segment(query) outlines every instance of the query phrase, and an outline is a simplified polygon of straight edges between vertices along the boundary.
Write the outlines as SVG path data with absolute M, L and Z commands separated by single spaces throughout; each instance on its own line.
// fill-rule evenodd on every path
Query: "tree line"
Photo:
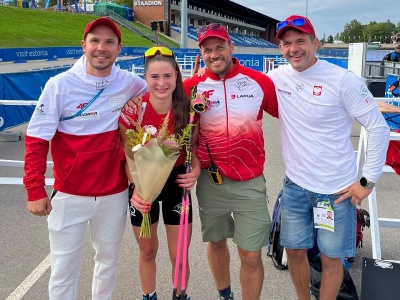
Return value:
M 389 44 L 395 42 L 395 43 L 400 42 L 400 21 L 396 25 L 389 20 L 389 19 L 385 22 L 379 22 L 372 21 L 366 25 L 361 24 L 360 22 L 354 19 L 350 22 L 346 24 L 342 32 L 336 33 L 336 36 L 329 35 L 326 39 L 325 32 L 320 42 L 327 43 L 333 43 L 334 40 L 339 40 L 345 43 L 362 42 L 374 42 L 387 43 Z

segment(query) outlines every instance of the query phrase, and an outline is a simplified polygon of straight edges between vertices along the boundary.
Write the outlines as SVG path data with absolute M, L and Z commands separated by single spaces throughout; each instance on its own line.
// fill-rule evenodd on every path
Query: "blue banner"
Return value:
M 328 49 L 320 49 L 318 52 L 320 56 L 341 57 L 349 58 L 348 57 L 348 49 L 332 49 L 326 48 Z
M 25 72 L 4 74 L 0 78 L 0 89 L 3 99 L 14 100 L 37 100 L 39 97 L 48 79 L 68 69 L 68 67 L 61 67 L 50 69 L 40 70 Z M 0 106 L 0 117 L 5 120 L 3 126 L 0 126 L 1 130 L 28 122 L 33 111 L 34 106 Z M 123 60 L 117 60 L 116 65 L 120 68 L 133 72 L 133 68 L 143 68 L 144 64 L 144 51 L 148 48 L 138 47 L 126 47 L 122 54 L 137 57 L 133 59 Z M 282 55 L 262 55 L 240 54 L 233 55 L 239 60 L 240 64 L 258 71 L 263 72 L 266 70 L 264 63 L 268 59 L 282 60 Z M 175 55 L 179 61 L 183 70 L 191 70 L 193 66 L 194 58 L 199 53 L 199 49 L 173 49 Z M 81 47 L 62 47 L 52 49 L 55 51 L 47 51 L 47 55 L 48 59 L 61 56 L 80 57 L 82 53 Z M 45 56 L 44 52 L 25 49 L 17 52 L 20 58 L 38 54 Z M 347 59 L 343 58 L 324 58 L 320 57 L 344 68 L 347 68 Z M 13 49 L 4 49 L 8 54 L 12 53 Z
M 39 97 L 45 85 L 49 78 L 58 74 L 69 68 L 58 68 L 56 69 L 16 73 L 4 74 L 4 85 L 3 89 L 4 93 L 4 99 L 13 100 L 37 100 Z M 34 106 L 19 106 L 4 106 L 5 112 L 5 127 L 7 128 L 15 126 L 29 121 L 34 109 Z
M 50 77 L 52 77 L 67 70 L 70 67 L 62 67 L 56 68 L 16 73 L 0 74 L 0 87 L 1 99 L 12 100 L 38 100 L 45 85 Z M 29 121 L 34 110 L 35 106 L 11 105 L 0 105 L 0 131 L 12 127 L 25 123 Z M 131 71 L 135 60 L 122 60 L 115 63 L 119 68 Z
M 5 129 L 5 107 L 2 105 L 0 105 L 0 131 L 4 129 Z M 3 90 L 3 85 L 4 87 L 3 81 L 4 75 L 2 74 L 0 74 L 0 92 L 4 91 Z M 4 93 L 1 93 L 0 98 L 0 99 L 4 100 Z
M 53 60 L 69 58 L 78 58 L 84 53 L 82 47 L 58 47 L 36 48 L 0 48 L 0 62 L 5 62 L 24 63 L 28 61 L 37 60 Z M 145 50 L 149 48 L 141 47 L 123 47 L 120 52 L 119 56 L 143 56 Z
M 399 76 L 394 74 L 389 74 L 388 76 L 387 74 L 386 81 L 385 98 L 398 98 L 400 94 L 399 85 Z

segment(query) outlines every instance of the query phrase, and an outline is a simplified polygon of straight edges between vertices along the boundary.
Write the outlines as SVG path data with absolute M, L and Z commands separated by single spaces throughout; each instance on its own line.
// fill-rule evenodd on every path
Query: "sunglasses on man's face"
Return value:
M 207 31 L 211 29 L 211 30 L 215 31 L 219 29 L 221 27 L 223 27 L 223 24 L 217 23 L 211 23 L 211 24 L 203 26 L 198 28 L 197 31 L 198 38 L 203 36 Z
M 287 20 L 279 22 L 277 25 L 277 29 L 278 31 L 287 26 L 291 25 L 295 27 L 300 27 L 305 25 L 306 23 L 306 22 L 305 18 L 298 18 L 291 20 Z
M 159 54 L 166 57 L 174 57 L 173 51 L 165 47 L 157 46 L 159 47 L 153 47 L 145 51 L 144 57 L 146 58 L 150 58 L 155 56 L 155 55 Z

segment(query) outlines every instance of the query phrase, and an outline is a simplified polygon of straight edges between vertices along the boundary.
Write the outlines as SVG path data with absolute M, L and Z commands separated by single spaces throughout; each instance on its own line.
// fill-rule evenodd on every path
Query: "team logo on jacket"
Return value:
M 78 105 L 77 108 L 80 109 L 84 108 L 87 104 L 88 103 L 82 103 Z
M 114 104 L 125 103 L 127 102 L 126 97 L 125 95 L 119 95 L 111 97 L 110 96 L 109 101 L 112 106 Z
M 35 108 L 35 113 L 42 115 L 45 115 L 44 108 L 44 104 L 39 104 L 41 105 L 37 105 Z
M 122 111 L 123 107 L 118 107 L 114 109 L 113 108 L 112 113 L 120 113 Z
M 220 100 L 210 100 L 210 105 L 211 109 L 213 107 L 219 107 L 221 103 Z
M 295 87 L 298 92 L 301 92 L 304 88 L 304 84 L 300 82 L 299 81 L 296 85 L 296 87 Z
M 99 118 L 99 112 L 97 111 L 87 112 L 85 111 L 81 113 L 78 117 L 80 119 L 95 119 Z
M 282 94 L 287 96 L 291 96 L 291 92 L 289 91 L 284 90 L 279 88 L 276 89 Z
M 238 79 L 237 84 L 237 88 L 241 91 L 246 89 L 250 86 L 251 80 L 248 79 L 248 77 L 244 77 L 240 79 Z
M 322 92 L 322 86 L 314 86 L 313 91 L 313 95 L 316 96 L 321 96 Z
M 109 83 L 109 81 L 107 80 L 104 80 L 100 81 L 94 81 L 94 84 L 97 90 L 105 88 Z
M 366 97 L 369 96 L 369 92 L 368 88 L 364 85 L 361 85 L 360 91 L 361 95 Z
M 249 95 L 243 94 L 245 95 L 235 94 L 231 94 L 231 99 L 233 100 L 243 98 L 254 98 L 254 95 L 250 94 Z

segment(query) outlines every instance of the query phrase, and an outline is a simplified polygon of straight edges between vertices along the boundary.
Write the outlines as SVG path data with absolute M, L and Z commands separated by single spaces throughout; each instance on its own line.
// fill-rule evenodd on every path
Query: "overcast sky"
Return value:
M 400 5 L 393 0 L 305 0 L 290 0 L 286 1 L 278 0 L 230 0 L 232 1 L 278 20 L 283 20 L 293 14 L 306 16 L 306 6 L 308 7 L 307 12 L 308 17 L 314 25 L 318 38 L 322 39 L 325 32 L 326 39 L 330 35 L 335 36 L 337 32 L 342 32 L 345 25 L 355 19 L 365 26 L 371 21 L 382 22 L 389 20 L 396 25 L 400 20 Z

